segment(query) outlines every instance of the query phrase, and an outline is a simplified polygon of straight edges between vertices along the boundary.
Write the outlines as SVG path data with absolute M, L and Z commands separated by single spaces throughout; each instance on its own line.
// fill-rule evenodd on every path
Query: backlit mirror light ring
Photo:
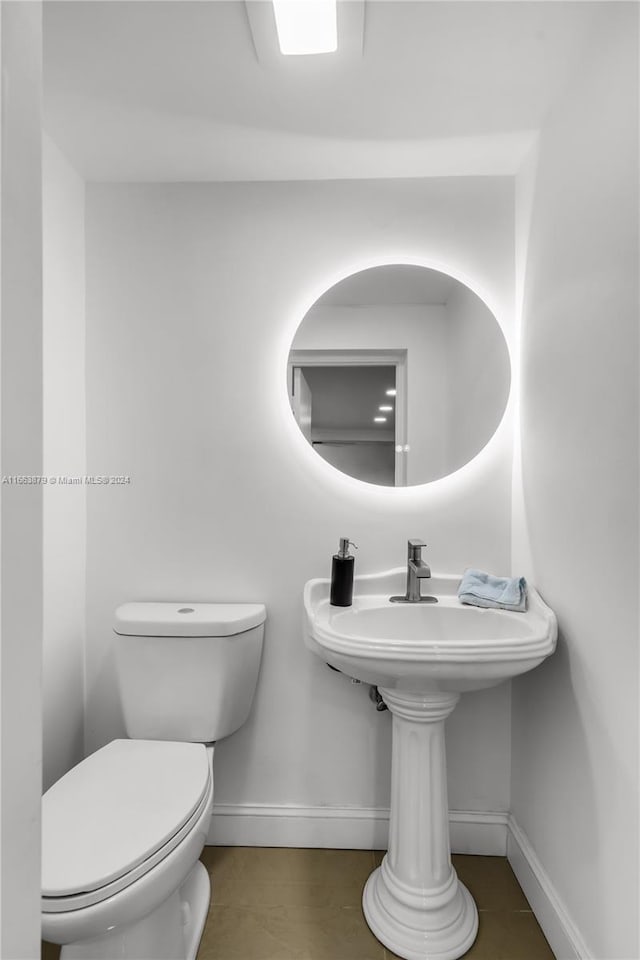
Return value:
M 279 403 L 284 429 L 305 464 L 338 491 L 352 492 L 357 496 L 366 496 L 376 503 L 388 502 L 389 497 L 406 504 L 422 502 L 425 496 L 438 498 L 452 493 L 457 488 L 464 492 L 490 469 L 496 452 L 510 435 L 519 381 L 519 368 L 513 346 L 517 331 L 505 322 L 502 310 L 496 306 L 497 297 L 455 265 L 420 255 L 395 253 L 355 260 L 319 279 L 293 309 L 283 330 L 280 342 L 280 369 L 285 372 L 282 377 Z M 484 446 L 466 463 L 445 476 L 423 483 L 401 487 L 381 487 L 344 474 L 320 458 L 301 434 L 290 409 L 286 373 L 290 349 L 301 321 L 316 302 L 327 290 L 356 273 L 376 267 L 389 265 L 416 266 L 446 274 L 466 287 L 478 297 L 492 313 L 504 337 L 510 363 L 510 386 L 505 406 L 495 431 Z

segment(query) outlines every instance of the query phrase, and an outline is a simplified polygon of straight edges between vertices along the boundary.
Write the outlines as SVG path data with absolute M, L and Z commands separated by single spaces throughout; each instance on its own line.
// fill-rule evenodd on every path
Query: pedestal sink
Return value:
M 491 686 L 536 667 L 555 650 L 557 630 L 555 616 L 531 587 L 526 614 L 461 605 L 456 596 L 460 577 L 435 575 L 425 582 L 426 591 L 439 599 L 435 604 L 390 604 L 389 597 L 404 591 L 405 568 L 355 579 L 353 606 L 344 608 L 329 605 L 329 580 L 310 580 L 304 588 L 305 642 L 321 659 L 352 677 L 377 686 L 393 717 L 392 780 L 388 853 L 368 880 L 363 893 L 363 912 L 372 931 L 381 942 L 404 960 L 454 960 L 469 950 L 477 934 L 478 920 L 475 902 L 455 874 L 450 855 L 444 736 L 444 721 L 455 707 L 461 693 Z

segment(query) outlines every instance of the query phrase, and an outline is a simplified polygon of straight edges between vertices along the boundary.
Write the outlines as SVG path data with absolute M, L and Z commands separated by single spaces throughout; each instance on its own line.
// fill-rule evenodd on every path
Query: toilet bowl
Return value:
M 119 678 L 127 729 L 131 735 L 145 730 L 144 738 L 112 741 L 67 773 L 43 797 L 42 938 L 62 945 L 61 960 L 194 960 L 211 900 L 208 873 L 198 859 L 207 838 L 213 801 L 213 746 L 211 742 L 235 731 L 246 719 L 254 694 L 261 654 L 265 613 L 263 605 L 169 604 L 127 604 L 116 613 Z M 195 615 L 185 623 L 183 611 L 188 610 Z

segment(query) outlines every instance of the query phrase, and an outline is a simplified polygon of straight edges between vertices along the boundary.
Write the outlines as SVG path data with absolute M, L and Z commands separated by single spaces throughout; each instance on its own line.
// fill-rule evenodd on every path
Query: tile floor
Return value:
M 396 955 L 385 949 L 369 931 L 361 911 L 362 888 L 370 872 L 379 864 L 384 853 L 356 850 L 206 847 L 201 858 L 212 875 L 212 904 L 197 960 L 393 960 Z M 454 855 L 453 860 L 459 876 L 473 894 L 480 913 L 479 935 L 471 950 L 465 955 L 468 960 L 555 960 L 506 858 Z
M 197 960 L 394 960 L 395 955 L 381 945 L 369 931 L 361 911 L 361 891 L 370 872 L 382 859 L 381 851 L 227 847 L 206 847 L 201 858 L 212 876 L 212 903 Z M 469 960 L 555 960 L 505 857 L 452 856 L 457 873 L 473 895 L 480 914 L 479 936 L 465 957 Z M 45 944 L 43 959 L 57 960 L 58 949 Z

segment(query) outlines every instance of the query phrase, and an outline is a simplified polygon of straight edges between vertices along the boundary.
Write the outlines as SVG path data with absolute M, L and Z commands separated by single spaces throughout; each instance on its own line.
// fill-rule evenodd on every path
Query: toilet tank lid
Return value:
M 135 636 L 210 637 L 229 636 L 247 631 L 263 623 L 266 617 L 265 605 L 257 603 L 202 603 L 180 602 L 130 602 L 117 607 L 114 617 L 114 630 L 118 635 Z

